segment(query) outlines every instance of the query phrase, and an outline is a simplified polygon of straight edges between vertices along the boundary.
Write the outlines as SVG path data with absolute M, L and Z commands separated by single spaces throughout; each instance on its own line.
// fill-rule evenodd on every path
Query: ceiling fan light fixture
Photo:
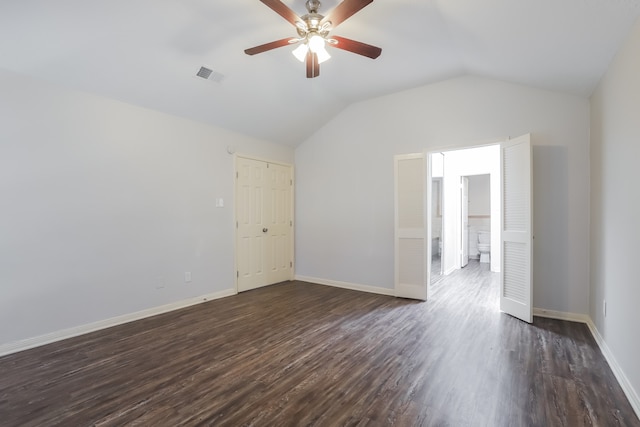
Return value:
M 315 53 L 320 53 L 320 51 L 325 49 L 325 41 L 323 37 L 317 34 L 313 34 L 308 38 L 308 42 L 309 48 L 310 50 Z
M 300 62 L 305 62 L 308 51 L 310 51 L 317 54 L 318 62 L 320 64 L 331 58 L 325 47 L 325 39 L 321 36 L 317 34 L 312 34 L 302 43 L 298 47 L 291 52 Z
M 331 57 L 327 50 L 323 47 L 315 52 L 317 55 L 319 65 L 320 64 L 331 58 Z
M 304 62 L 306 58 L 307 53 L 309 49 L 309 48 L 306 43 L 301 43 L 297 48 L 292 51 L 292 53 L 300 62 Z
M 325 38 L 316 33 L 308 37 L 308 46 L 310 51 L 317 54 L 318 62 L 320 64 L 331 58 L 330 54 L 327 51 L 325 47 L 326 43 Z

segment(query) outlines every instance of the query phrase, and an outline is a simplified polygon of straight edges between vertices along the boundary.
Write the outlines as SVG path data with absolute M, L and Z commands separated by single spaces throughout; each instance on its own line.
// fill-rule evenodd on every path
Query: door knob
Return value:
M 268 230 L 268 228 L 263 228 L 262 230 L 265 234 Z

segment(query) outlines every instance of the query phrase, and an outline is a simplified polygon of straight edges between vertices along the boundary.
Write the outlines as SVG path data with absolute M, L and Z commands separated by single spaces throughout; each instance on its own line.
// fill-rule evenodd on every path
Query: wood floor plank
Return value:
M 134 322 L 0 358 L 0 426 L 119 426 L 123 425 L 164 426 L 513 426 L 640 426 L 639 422 L 585 324 L 537 318 L 531 326 L 498 311 L 498 275 L 488 272 L 488 265 L 472 262 L 466 268 L 438 281 L 426 303 L 299 282 L 284 283 Z

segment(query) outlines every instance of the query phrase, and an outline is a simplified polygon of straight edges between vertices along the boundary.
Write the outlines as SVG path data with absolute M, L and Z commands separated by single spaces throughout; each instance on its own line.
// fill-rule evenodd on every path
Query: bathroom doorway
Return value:
M 491 212 L 491 197 L 490 174 L 462 176 L 461 181 L 461 244 L 462 250 L 461 267 L 465 267 L 469 261 L 477 261 L 481 263 L 490 263 L 491 257 L 490 258 Z
M 500 310 L 529 323 L 533 322 L 532 215 L 533 205 L 532 182 L 532 155 L 531 134 L 521 136 L 491 145 L 447 151 L 432 151 L 394 156 L 395 227 L 394 234 L 394 289 L 397 297 L 425 300 L 430 292 L 432 251 L 432 157 L 443 155 L 444 163 L 441 190 L 443 222 L 442 233 L 441 270 L 444 276 L 456 269 L 460 271 L 461 226 L 460 215 L 461 205 L 459 195 L 461 176 L 489 174 L 491 198 L 490 231 L 490 270 L 493 274 L 499 272 Z M 454 197 L 446 196 L 452 188 Z M 444 277 L 439 283 L 446 282 Z
M 439 280 L 471 262 L 475 264 L 480 262 L 479 240 L 482 231 L 484 234 L 482 247 L 488 252 L 483 261 L 483 271 L 500 272 L 500 145 L 489 145 L 485 146 L 438 152 L 429 154 L 431 169 L 431 267 L 430 284 L 437 284 Z

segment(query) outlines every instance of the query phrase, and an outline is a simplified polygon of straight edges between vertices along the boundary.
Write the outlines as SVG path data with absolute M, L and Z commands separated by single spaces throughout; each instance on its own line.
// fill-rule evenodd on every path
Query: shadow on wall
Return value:
M 568 149 L 563 146 L 533 146 L 533 233 L 535 237 L 533 248 L 534 291 L 533 300 L 534 307 L 543 307 L 553 309 L 570 306 L 569 302 L 570 296 L 568 292 L 569 274 L 568 257 L 569 245 L 568 158 Z

